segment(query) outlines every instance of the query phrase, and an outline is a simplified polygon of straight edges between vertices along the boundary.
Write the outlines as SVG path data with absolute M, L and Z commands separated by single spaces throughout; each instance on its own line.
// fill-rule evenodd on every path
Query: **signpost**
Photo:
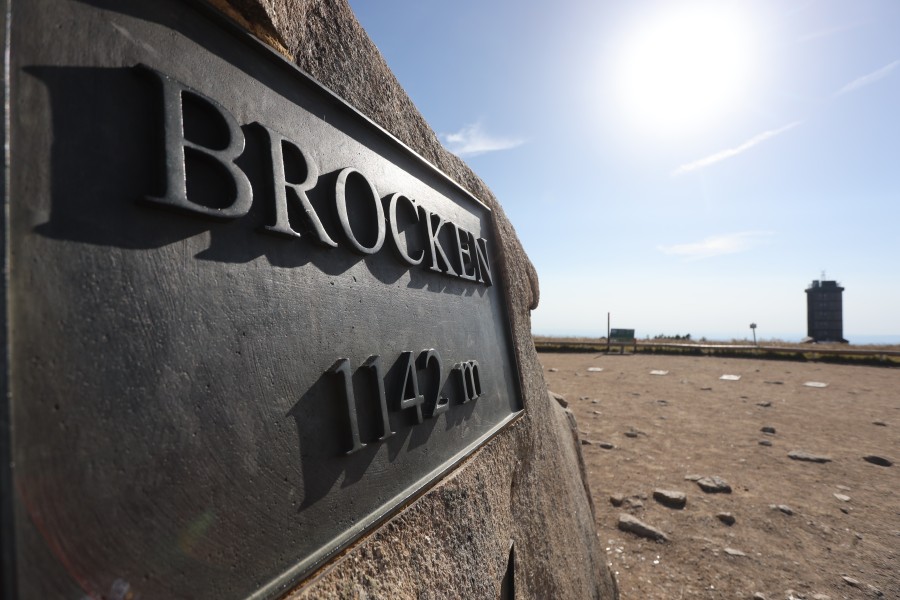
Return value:
M 520 415 L 523 410 L 491 211 L 453 181 L 288 62 L 201 5 L 177 0 L 136 0 L 124 3 L 65 0 L 8 0 L 6 97 L 7 173 L 4 296 L 4 415 L 0 444 L 5 598 L 144 597 L 236 598 L 276 597 L 419 494 Z

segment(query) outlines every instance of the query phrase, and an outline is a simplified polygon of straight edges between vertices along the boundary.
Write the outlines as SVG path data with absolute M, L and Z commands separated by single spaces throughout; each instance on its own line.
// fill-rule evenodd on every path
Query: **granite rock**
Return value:
M 444 479 L 345 552 L 318 575 L 289 592 L 288 599 L 367 597 L 395 598 L 442 597 L 496 598 L 509 563 L 510 543 L 514 543 L 517 597 L 617 599 L 618 593 L 596 534 L 594 509 L 587 485 L 574 416 L 549 397 L 531 335 L 530 311 L 539 303 L 538 277 L 502 207 L 487 186 L 461 159 L 445 150 L 356 19 L 346 0 L 211 0 L 214 5 L 359 110 L 491 208 L 496 276 L 506 289 L 514 349 L 520 368 L 524 415 L 512 426 L 502 431 Z

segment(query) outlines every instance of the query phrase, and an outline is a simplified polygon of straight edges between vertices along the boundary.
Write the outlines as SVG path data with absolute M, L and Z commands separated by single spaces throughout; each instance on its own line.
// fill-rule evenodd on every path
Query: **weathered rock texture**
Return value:
M 217 6 L 262 39 L 470 191 L 493 210 L 497 264 L 510 298 L 511 325 L 522 378 L 525 416 L 485 446 L 442 482 L 293 591 L 289 598 L 498 598 L 509 560 L 510 544 L 515 544 L 515 598 L 607 599 L 619 596 L 598 541 L 593 510 L 581 468 L 580 446 L 573 416 L 549 397 L 530 333 L 530 310 L 537 306 L 539 295 L 537 275 L 509 221 L 491 191 L 459 158 L 445 150 L 387 66 L 344 0 L 213 0 Z

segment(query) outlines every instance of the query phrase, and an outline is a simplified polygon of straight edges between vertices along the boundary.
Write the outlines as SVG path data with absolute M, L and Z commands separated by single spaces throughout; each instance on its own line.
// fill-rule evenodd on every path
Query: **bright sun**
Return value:
M 708 6 L 702 10 L 661 14 L 653 20 L 643 23 L 626 40 L 620 56 L 617 89 L 626 113 L 642 127 L 660 133 L 678 133 L 703 129 L 736 107 L 750 82 L 753 54 L 749 38 L 748 24 L 738 15 Z

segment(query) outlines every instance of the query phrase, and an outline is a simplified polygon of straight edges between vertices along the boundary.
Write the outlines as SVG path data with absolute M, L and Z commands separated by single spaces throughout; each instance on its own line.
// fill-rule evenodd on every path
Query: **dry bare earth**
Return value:
M 624 599 L 751 598 L 757 592 L 770 599 L 900 598 L 900 369 L 705 357 L 542 353 L 548 388 L 565 396 L 577 417 L 584 456 L 597 513 L 599 533 Z M 623 512 L 663 531 L 671 541 L 657 543 L 617 529 L 617 521 Z M 720 476 L 731 485 L 733 493 L 707 494 L 685 476 Z M 683 510 L 668 508 L 652 498 L 656 488 L 685 492 L 688 500 Z M 828 463 L 798 462 L 787 457 L 793 449 L 831 457 Z M 892 459 L 892 467 L 877 466 L 862 460 L 868 454 Z M 731 512 L 736 522 L 730 527 L 715 517 L 719 512 Z M 810 380 L 828 384 L 824 389 L 804 386 Z M 611 496 L 625 497 L 621 507 L 611 506 Z M 719 379 L 723 374 L 741 375 L 737 382 Z M 786 514 L 771 505 L 788 505 L 794 514 Z M 762 427 L 774 427 L 775 434 L 761 433 Z M 602 449 L 600 442 L 612 442 L 614 449 Z M 651 375 L 652 370 L 668 371 L 667 375 Z

